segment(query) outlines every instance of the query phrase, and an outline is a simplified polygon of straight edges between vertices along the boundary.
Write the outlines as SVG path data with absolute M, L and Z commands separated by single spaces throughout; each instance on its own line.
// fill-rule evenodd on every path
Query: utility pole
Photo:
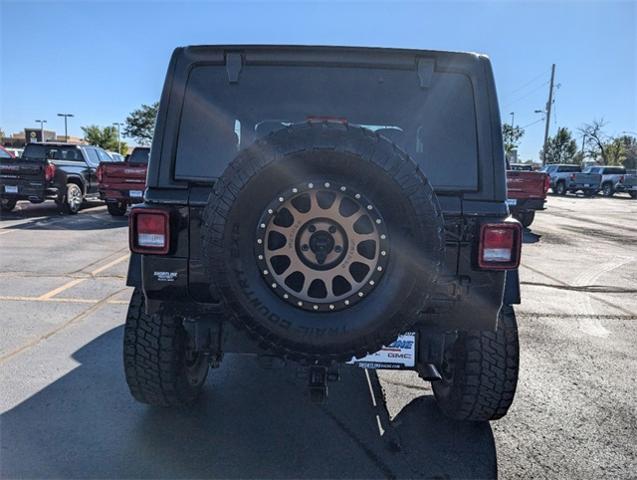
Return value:
M 514 112 L 510 112 L 511 118 L 511 127 L 513 128 L 515 127 L 514 122 L 514 117 L 515 113 Z
M 556 64 L 552 64 L 551 77 L 550 82 L 549 95 L 548 100 L 546 106 L 546 119 L 544 139 L 542 154 L 542 164 L 545 165 L 546 161 L 546 154 L 547 148 L 550 119 L 553 97 L 554 81 Z
M 121 154 L 121 146 L 120 127 L 125 124 L 118 122 L 114 122 L 113 125 L 117 127 L 118 145 L 118 154 Z
M 584 155 L 585 143 L 587 135 L 587 134 L 584 133 L 582 139 L 582 149 L 581 147 L 582 158 Z
M 62 117 L 64 117 L 65 131 L 65 141 L 68 142 L 68 138 L 67 119 L 70 117 L 74 117 L 74 115 L 69 113 L 58 113 L 57 116 Z
M 35 120 L 36 123 L 40 123 L 41 142 L 43 142 L 45 141 L 44 136 L 44 131 L 43 124 L 48 122 L 46 121 L 48 120 Z

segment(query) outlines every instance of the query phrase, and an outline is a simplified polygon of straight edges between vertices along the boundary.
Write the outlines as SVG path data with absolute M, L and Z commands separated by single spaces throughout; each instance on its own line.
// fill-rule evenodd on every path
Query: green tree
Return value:
M 128 137 L 135 138 L 138 143 L 142 145 L 149 145 L 152 140 L 156 118 L 159 106 L 158 101 L 152 105 L 143 104 L 140 108 L 133 111 L 126 119 L 126 125 L 124 129 L 124 134 Z
M 540 152 L 540 158 L 545 158 L 545 162 L 546 163 L 581 163 L 581 157 L 577 155 L 577 143 L 573 138 L 570 130 L 564 127 L 559 127 L 554 137 L 548 137 L 545 157 L 544 156 L 544 147 Z M 575 161 L 579 159 L 579 162 Z
M 81 127 L 84 133 L 84 140 L 88 142 L 89 144 L 98 146 L 106 150 L 117 152 L 124 155 L 127 153 L 128 148 L 125 142 L 118 142 L 117 130 L 116 127 L 110 126 L 102 128 L 96 125 L 88 125 L 90 126 Z
M 623 165 L 627 168 L 631 169 L 635 169 L 637 164 L 637 138 L 628 135 L 624 135 L 619 137 L 611 139 L 607 142 L 605 147 L 609 165 Z
M 509 124 L 504 123 L 502 127 L 503 140 L 505 152 L 508 156 L 518 147 L 520 140 L 524 134 L 524 130 L 520 126 L 515 127 Z

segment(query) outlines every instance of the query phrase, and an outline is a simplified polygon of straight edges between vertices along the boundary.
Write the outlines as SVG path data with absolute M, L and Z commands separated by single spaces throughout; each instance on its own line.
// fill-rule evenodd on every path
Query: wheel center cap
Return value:
M 332 235 L 328 231 L 321 230 L 312 234 L 309 241 L 310 250 L 315 254 L 317 263 L 323 265 L 328 254 L 334 249 L 335 241 Z

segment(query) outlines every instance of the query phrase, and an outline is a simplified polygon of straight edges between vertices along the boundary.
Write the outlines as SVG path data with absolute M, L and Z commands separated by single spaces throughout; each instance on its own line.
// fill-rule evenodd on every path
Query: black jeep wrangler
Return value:
M 165 80 L 150 157 L 144 203 L 133 208 L 130 217 L 131 259 L 127 284 L 135 287 L 126 321 L 124 345 L 125 378 L 135 399 L 152 405 L 175 406 L 193 403 L 201 389 L 210 366 L 218 367 L 225 353 L 249 354 L 274 361 L 293 361 L 307 369 L 312 396 L 321 399 L 338 368 L 409 368 L 431 383 L 440 408 L 452 418 L 487 421 L 504 416 L 513 401 L 518 372 L 518 336 L 512 304 L 519 303 L 518 268 L 521 245 L 521 225 L 509 218 L 500 116 L 489 58 L 476 54 L 390 49 L 280 46 L 200 46 L 175 49 Z

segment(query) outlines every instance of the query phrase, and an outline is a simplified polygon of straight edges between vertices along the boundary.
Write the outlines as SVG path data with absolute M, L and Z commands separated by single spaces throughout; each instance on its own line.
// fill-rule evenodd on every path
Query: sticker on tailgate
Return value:
M 411 368 L 415 366 L 416 346 L 416 335 L 412 331 L 401 335 L 393 342 L 389 345 L 382 348 L 379 351 L 359 359 L 354 358 L 347 363 L 356 365 L 362 368 L 373 369 L 394 369 Z

